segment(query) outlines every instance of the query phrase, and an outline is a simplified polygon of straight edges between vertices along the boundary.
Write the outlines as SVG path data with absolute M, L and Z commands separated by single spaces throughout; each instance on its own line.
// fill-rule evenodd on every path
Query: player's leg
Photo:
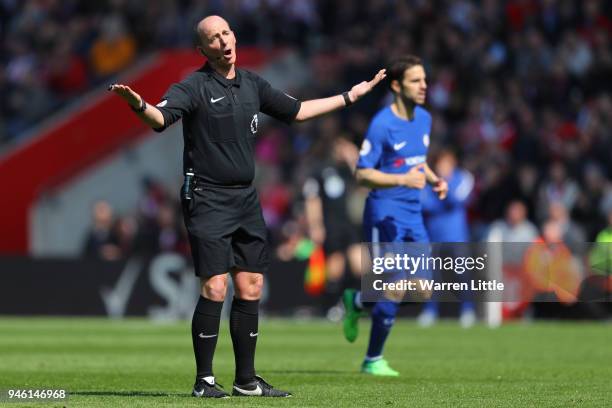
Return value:
M 361 292 L 351 288 L 349 288 L 344 290 L 342 298 L 345 313 L 343 320 L 343 333 L 346 340 L 351 343 L 355 341 L 358 336 L 359 330 L 359 319 L 364 313 L 364 306 L 361 300 Z
M 364 310 L 365 306 L 361 299 L 361 291 L 350 288 L 343 291 L 342 301 L 345 312 L 343 320 L 343 332 L 345 339 L 351 343 L 355 341 L 359 333 L 359 320 L 361 316 L 365 314 Z M 372 200 L 368 198 L 364 209 L 363 226 L 363 232 L 364 242 L 372 243 L 372 251 L 378 250 L 376 246 L 379 241 L 379 231 L 375 224 L 376 222 L 376 214 L 373 207 Z M 352 255 L 355 256 L 355 251 Z M 361 257 L 361 252 L 358 256 Z M 376 254 L 371 255 L 376 256 Z
M 324 315 L 331 320 L 342 313 L 341 309 L 338 305 L 338 300 L 344 288 L 344 271 L 346 266 L 346 262 L 344 252 L 340 250 L 332 251 L 328 252 L 324 245 L 326 256 L 325 275 L 325 287 L 322 296 L 320 296 L 319 305 Z
M 354 280 L 358 280 L 362 277 L 363 273 L 362 266 L 362 245 L 358 243 L 353 243 L 348 247 L 346 252 L 347 258 L 349 265 L 349 269 L 351 273 L 351 278 Z
M 424 304 L 422 310 L 417 319 L 419 326 L 424 327 L 430 327 L 434 325 L 438 321 L 439 315 L 439 304 L 436 299 L 432 299 Z
M 425 302 L 421 312 L 417 318 L 417 323 L 422 327 L 430 327 L 437 323 L 439 316 L 439 304 L 438 297 L 434 292 L 429 300 L 430 301 Z M 433 281 L 444 281 L 445 277 L 440 274 L 439 271 L 433 271 L 432 276 Z M 436 254 L 437 255 L 444 257 L 444 253 Z
M 473 298 L 473 294 L 471 290 L 459 291 L 460 307 L 459 321 L 462 328 L 469 328 L 474 326 L 477 322 L 476 309 Z M 473 256 L 471 246 L 466 243 L 460 243 L 453 247 L 455 257 L 466 257 Z M 467 270 L 463 274 L 453 273 L 453 277 L 460 283 L 466 283 L 468 286 L 473 276 L 471 271 Z
M 399 376 L 398 372 L 391 368 L 383 356 L 383 349 L 394 324 L 401 300 L 404 295 L 403 291 L 384 294 L 390 300 L 377 302 L 374 306 L 371 313 L 372 323 L 368 348 L 362 367 L 362 372 L 373 375 L 390 376 Z M 391 243 L 395 248 L 394 252 L 408 251 L 410 256 L 419 256 L 423 251 L 423 244 L 428 242 L 428 237 L 421 218 L 420 212 L 405 210 L 395 207 L 389 210 L 396 215 L 394 221 L 389 221 L 386 216 L 377 222 L 373 232 L 372 242 Z M 414 278 L 418 279 L 423 277 L 423 271 L 418 271 Z M 400 273 L 398 279 L 403 278 Z
M 360 262 L 360 246 L 356 243 L 360 241 L 360 235 L 357 228 L 350 224 L 341 224 L 336 222 L 332 222 L 326 227 L 327 233 L 324 248 L 326 255 L 326 275 L 325 290 L 320 302 L 329 320 L 336 321 L 338 317 L 343 316 L 343 311 L 338 302 L 338 298 L 342 296 L 345 288 L 349 288 L 355 285 L 355 275 L 361 272 L 354 269 L 360 266 L 355 260 L 355 255 Z
M 398 309 L 399 303 L 391 301 L 380 301 L 375 304 L 371 313 L 372 323 L 366 356 L 362 365 L 362 372 L 373 375 L 390 376 L 399 376 L 398 372 L 389 367 L 388 363 L 383 357 L 383 348 L 393 326 Z

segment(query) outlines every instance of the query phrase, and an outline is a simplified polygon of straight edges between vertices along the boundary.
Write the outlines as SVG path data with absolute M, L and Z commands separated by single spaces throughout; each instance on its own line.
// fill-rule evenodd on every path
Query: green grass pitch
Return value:
M 71 393 L 69 401 L 52 403 L 0 403 L 5 406 L 132 407 L 195 407 L 206 406 L 259 407 L 406 407 L 447 406 L 520 407 L 612 406 L 612 325 L 602 323 L 550 323 L 510 324 L 495 330 L 480 326 L 464 331 L 453 322 L 446 322 L 429 329 L 422 329 L 408 321 L 399 321 L 393 330 L 384 355 L 401 374 L 400 378 L 374 378 L 360 374 L 358 370 L 366 345 L 368 321 L 362 320 L 360 337 L 355 344 L 347 344 L 341 336 L 340 326 L 321 321 L 266 320 L 261 323 L 256 363 L 260 374 L 275 386 L 293 391 L 294 397 L 289 399 L 235 398 L 211 401 L 190 397 L 194 368 L 188 322 L 157 324 L 141 320 L 1 318 L 0 323 L 0 389 L 21 388 L 64 388 Z M 234 365 L 227 322 L 223 322 L 214 365 L 218 382 L 231 389 Z

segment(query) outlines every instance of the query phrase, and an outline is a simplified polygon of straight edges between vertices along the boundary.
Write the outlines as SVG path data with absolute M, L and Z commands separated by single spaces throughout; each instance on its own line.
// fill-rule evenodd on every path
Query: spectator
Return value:
M 492 223 L 487 236 L 487 242 L 512 243 L 516 243 L 503 246 L 502 254 L 505 263 L 517 265 L 521 263 L 523 254 L 526 249 L 525 243 L 531 243 L 538 235 L 537 229 L 527 218 L 527 210 L 525 204 L 520 201 L 513 201 L 507 206 L 505 219 L 496 221 Z
M 94 72 L 99 78 L 104 78 L 117 73 L 121 70 L 126 68 L 134 59 L 136 50 L 135 40 L 125 28 L 125 24 L 121 16 L 117 15 L 111 15 L 106 17 L 103 21 L 99 37 L 95 41 L 90 52 L 90 59 Z
M 111 239 L 113 244 L 116 245 L 120 252 L 122 258 L 128 257 L 135 251 L 135 241 L 138 231 L 138 225 L 135 217 L 129 216 L 119 216 L 115 222 L 112 230 Z
M 549 175 L 540 188 L 538 200 L 539 204 L 538 213 L 538 219 L 545 219 L 550 203 L 555 202 L 561 203 L 568 211 L 572 210 L 578 197 L 578 187 L 576 183 L 567 176 L 566 170 L 562 162 L 556 161 L 549 167 Z
M 572 252 L 576 254 L 581 254 L 586 248 L 586 237 L 583 229 L 569 218 L 568 211 L 564 204 L 558 201 L 554 201 L 549 204 L 548 214 L 548 218 L 545 224 L 553 222 L 555 226 L 560 232 L 560 241 L 567 245 Z
M 83 255 L 89 257 L 93 257 L 106 260 L 115 260 L 121 257 L 121 253 L 119 247 L 113 243 L 113 236 L 112 231 L 114 219 L 113 216 L 113 210 L 110 204 L 103 199 L 94 203 L 92 210 L 92 226 L 86 236 L 85 243 L 83 251 Z

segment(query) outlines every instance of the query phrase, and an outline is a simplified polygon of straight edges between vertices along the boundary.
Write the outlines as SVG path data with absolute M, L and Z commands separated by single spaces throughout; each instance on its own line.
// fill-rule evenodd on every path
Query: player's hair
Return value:
M 394 79 L 401 83 L 403 79 L 403 76 L 406 70 L 414 66 L 423 65 L 421 58 L 413 55 L 405 55 L 391 61 L 388 66 L 387 71 L 386 69 L 388 80 L 388 85 L 391 90 L 391 84 Z

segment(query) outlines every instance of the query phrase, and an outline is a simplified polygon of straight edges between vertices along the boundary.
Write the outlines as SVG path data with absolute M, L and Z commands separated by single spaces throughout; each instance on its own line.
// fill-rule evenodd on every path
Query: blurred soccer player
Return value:
M 324 249 L 326 257 L 325 273 L 326 277 L 325 288 L 322 298 L 319 302 L 330 319 L 340 318 L 342 312 L 340 306 L 334 306 L 343 290 L 352 277 L 359 278 L 361 255 L 358 228 L 353 223 L 349 214 L 349 199 L 355 184 L 353 174 L 359 156 L 357 148 L 346 134 L 332 137 L 324 137 L 317 143 L 318 159 L 310 176 L 305 182 L 302 190 L 305 200 L 305 212 L 310 239 Z M 352 276 L 345 276 L 345 269 L 350 270 Z
M 371 123 L 361 148 L 356 174 L 359 183 L 372 189 L 367 200 L 364 211 L 363 224 L 366 241 L 374 243 L 381 242 L 428 242 L 428 236 L 423 223 L 420 195 L 427 182 L 433 185 L 433 190 L 441 199 L 446 197 L 449 185 L 426 165 L 426 159 L 431 129 L 431 115 L 420 106 L 425 102 L 427 88 L 425 71 L 420 58 L 408 55 L 393 61 L 387 70 L 394 102 L 377 113 Z M 368 348 L 361 370 L 369 375 L 396 376 L 400 374 L 391 368 L 383 357 L 383 347 L 393 324 L 402 296 L 395 295 L 394 300 L 376 302 L 371 312 L 372 324 Z M 346 313 L 344 323 L 344 335 L 349 342 L 354 342 L 358 333 L 358 320 L 363 308 L 360 291 L 346 290 L 343 296 Z
M 436 157 L 434 169 L 437 174 L 448 181 L 449 189 L 447 199 L 442 201 L 431 188 L 425 188 L 422 193 L 422 201 L 425 224 L 431 241 L 438 243 L 469 242 L 469 230 L 465 205 L 473 189 L 474 183 L 474 177 L 466 170 L 457 167 L 457 158 L 451 150 L 442 150 Z M 470 298 L 468 293 L 460 293 L 461 299 L 460 324 L 464 327 L 470 327 L 475 323 L 476 317 L 473 303 Z M 435 296 L 426 304 L 418 320 L 420 325 L 429 326 L 435 323 L 439 314 L 439 305 Z M 462 245 L 444 245 L 440 248 L 452 256 L 465 256 L 470 254 L 462 253 L 469 249 Z M 465 281 L 469 274 L 453 274 L 453 277 Z

